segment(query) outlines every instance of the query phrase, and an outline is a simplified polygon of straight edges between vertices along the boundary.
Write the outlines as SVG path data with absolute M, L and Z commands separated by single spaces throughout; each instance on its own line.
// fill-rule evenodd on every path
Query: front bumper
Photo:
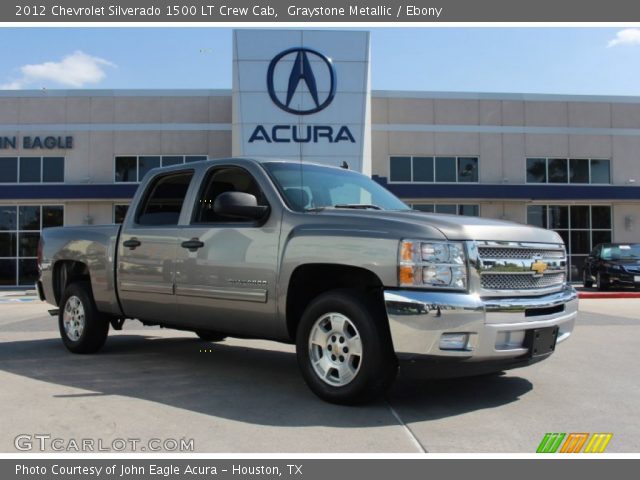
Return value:
M 395 351 L 400 356 L 430 357 L 475 362 L 507 361 L 528 358 L 529 350 L 526 346 L 526 331 L 547 327 L 558 327 L 557 344 L 567 339 L 574 328 L 578 306 L 577 292 L 570 286 L 565 286 L 561 291 L 537 297 L 503 298 L 483 298 L 472 294 L 407 290 L 385 290 L 384 297 Z M 468 341 L 465 347 L 458 350 L 444 350 L 440 348 L 441 336 L 446 333 L 468 333 Z

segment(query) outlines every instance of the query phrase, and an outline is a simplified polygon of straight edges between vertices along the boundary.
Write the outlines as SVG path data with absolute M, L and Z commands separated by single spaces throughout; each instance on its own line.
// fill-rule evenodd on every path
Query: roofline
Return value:
M 532 93 L 481 92 L 445 92 L 423 91 L 385 90 L 372 90 L 371 93 L 372 98 L 408 98 L 441 99 L 484 100 L 529 101 L 568 102 L 590 102 L 613 103 L 640 103 L 640 96 L 608 95 L 590 95 L 560 94 Z
M 371 98 L 400 98 L 443 99 L 476 100 L 523 101 L 574 102 L 625 103 L 640 103 L 640 96 L 608 95 L 591 95 L 528 93 L 487 92 L 456 92 L 434 91 L 396 90 L 371 90 Z M 232 89 L 38 89 L 27 89 L 23 90 L 0 90 L 0 97 L 17 98 L 80 97 L 192 97 L 223 97 L 232 95 Z
M 231 96 L 233 90 L 229 89 L 42 89 L 38 90 L 30 89 L 24 90 L 0 90 L 0 97 L 38 97 L 42 98 L 53 97 L 160 97 L 165 96 L 184 97 Z

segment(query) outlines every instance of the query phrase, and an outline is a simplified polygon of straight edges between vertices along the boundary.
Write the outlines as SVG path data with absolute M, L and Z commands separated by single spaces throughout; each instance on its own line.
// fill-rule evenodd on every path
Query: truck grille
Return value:
M 544 258 L 556 258 L 563 259 L 565 258 L 565 254 L 563 250 L 555 250 L 526 248 L 506 248 L 484 247 L 478 247 L 480 257 L 484 259 L 531 259 L 535 254 L 540 255 Z
M 535 295 L 536 290 L 547 290 L 562 286 L 566 280 L 566 254 L 563 245 L 508 242 L 499 242 L 477 242 L 478 260 L 478 272 L 480 276 L 480 288 L 488 294 L 492 293 L 514 291 L 528 291 Z
M 565 280 L 565 273 L 553 273 L 544 275 L 540 277 L 535 277 L 529 274 L 482 274 L 481 279 L 481 285 L 483 289 L 492 290 L 524 290 L 546 288 L 563 284 Z

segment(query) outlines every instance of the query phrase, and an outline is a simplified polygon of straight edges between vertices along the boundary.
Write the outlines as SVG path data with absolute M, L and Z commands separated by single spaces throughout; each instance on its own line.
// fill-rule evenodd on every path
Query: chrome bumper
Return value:
M 563 342 L 571 335 L 577 315 L 578 303 L 577 291 L 570 286 L 565 286 L 561 291 L 537 297 L 505 298 L 484 298 L 470 294 L 442 292 L 423 292 L 411 290 L 385 290 L 384 295 L 394 348 L 397 353 L 475 361 L 508 360 L 527 356 L 529 350 L 525 345 L 526 330 L 558 326 L 557 343 Z M 444 350 L 440 348 L 441 336 L 446 333 L 468 333 L 468 341 L 465 347 L 459 350 Z

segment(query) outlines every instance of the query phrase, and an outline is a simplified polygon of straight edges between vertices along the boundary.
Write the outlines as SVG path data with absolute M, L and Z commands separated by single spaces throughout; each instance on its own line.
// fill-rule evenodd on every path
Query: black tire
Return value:
M 609 281 L 604 276 L 601 272 L 598 272 L 596 276 L 596 282 L 597 288 L 599 291 L 603 291 L 608 289 L 609 287 Z
M 205 341 L 212 342 L 218 342 L 222 341 L 228 337 L 220 333 L 214 331 L 204 330 L 198 330 L 194 332 L 201 339 Z
M 69 285 L 61 298 L 58 321 L 60 334 L 63 342 L 67 349 L 74 353 L 85 354 L 96 352 L 102 347 L 106 340 L 109 328 L 109 317 L 98 311 L 95 305 L 90 284 L 86 282 L 77 282 Z M 77 329 L 67 332 L 65 325 L 65 311 L 69 308 L 72 312 L 74 304 L 81 306 L 84 313 L 82 323 L 83 327 L 80 333 Z M 74 310 L 79 312 L 79 307 Z
M 586 270 L 587 269 L 583 270 L 583 284 L 585 288 L 592 288 L 593 286 L 593 282 L 588 275 Z
M 332 403 L 350 405 L 369 402 L 383 395 L 393 382 L 397 374 L 398 364 L 393 348 L 385 311 L 373 298 L 355 291 L 345 290 L 335 290 L 323 294 L 314 299 L 307 307 L 301 319 L 296 336 L 297 359 L 304 379 L 311 390 L 322 399 Z M 310 347 L 310 336 L 316 325 L 330 313 L 336 313 L 347 319 L 355 329 L 350 329 L 353 334 L 344 334 L 347 339 L 345 345 L 360 338 L 361 353 L 359 357 L 352 352 L 337 357 L 329 352 L 329 345 L 325 344 L 324 348 L 316 346 L 314 352 Z M 313 365 L 312 355 L 318 355 L 329 363 L 330 357 L 335 361 L 346 362 L 351 369 L 356 365 L 356 371 L 345 385 L 332 384 L 322 378 Z M 337 342 L 335 335 L 328 333 L 327 342 Z M 335 343 L 333 353 L 342 348 L 341 344 Z M 326 368 L 326 372 L 334 371 L 338 373 L 337 368 Z M 331 375 L 324 375 L 325 378 L 331 379 Z M 337 367 L 344 368 L 344 364 Z M 334 378 L 338 382 L 343 380 Z

